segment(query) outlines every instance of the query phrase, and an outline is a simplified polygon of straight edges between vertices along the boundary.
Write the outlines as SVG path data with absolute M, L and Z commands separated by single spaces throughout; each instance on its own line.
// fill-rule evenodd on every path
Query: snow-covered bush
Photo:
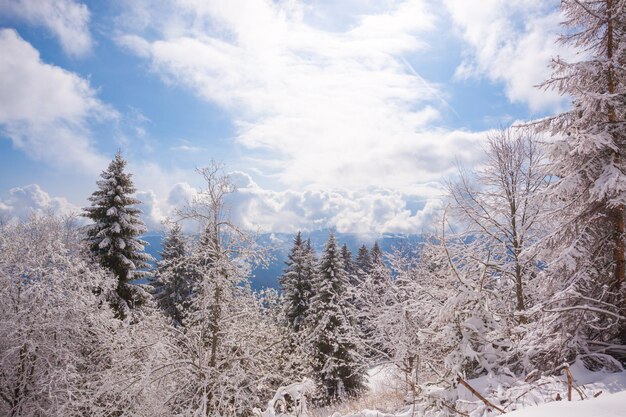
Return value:
M 81 248 L 79 237 L 75 229 L 61 219 L 48 215 L 31 217 L 26 223 L 9 223 L 0 227 L 0 414 L 7 416 L 70 416 L 87 414 L 95 398 L 89 384 L 98 379 L 99 372 L 107 365 L 106 359 L 100 356 L 101 351 L 109 342 L 117 323 L 105 299 L 105 294 L 115 289 L 116 282 L 112 274 L 91 263 Z

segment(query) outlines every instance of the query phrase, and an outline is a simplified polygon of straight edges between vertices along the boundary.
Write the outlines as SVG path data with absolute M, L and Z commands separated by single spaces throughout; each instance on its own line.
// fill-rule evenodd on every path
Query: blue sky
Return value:
M 173 0 L 155 1 L 0 0 L 0 214 L 23 217 L 33 210 L 71 211 L 85 205 L 98 177 L 117 149 L 122 149 L 134 176 L 149 228 L 157 229 L 161 220 L 192 196 L 201 183 L 193 168 L 205 166 L 213 159 L 224 163 L 241 191 L 234 199 L 233 215 L 240 224 L 266 231 L 287 232 L 333 227 L 340 231 L 374 235 L 386 232 L 418 233 L 428 228 L 442 208 L 442 180 L 454 175 L 456 162 L 470 168 L 481 164 L 481 144 L 490 129 L 551 114 L 567 107 L 567 99 L 534 87 L 549 75 L 550 58 L 571 53 L 555 44 L 560 18 L 557 1 L 533 0 L 459 0 L 359 1 Z

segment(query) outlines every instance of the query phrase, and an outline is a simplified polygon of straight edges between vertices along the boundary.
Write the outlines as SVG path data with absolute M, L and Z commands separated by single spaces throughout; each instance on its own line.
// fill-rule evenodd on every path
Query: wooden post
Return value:
M 567 397 L 568 401 L 571 401 L 572 399 L 572 382 L 573 378 L 570 370 L 569 367 L 566 367 L 565 369 L 567 376 L 567 380 L 568 388 Z

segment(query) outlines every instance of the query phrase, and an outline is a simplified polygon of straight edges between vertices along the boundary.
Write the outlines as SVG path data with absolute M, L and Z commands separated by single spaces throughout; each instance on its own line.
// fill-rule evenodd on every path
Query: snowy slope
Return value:
M 467 381 L 471 386 L 494 403 L 504 408 L 507 416 L 518 417 L 626 417 L 626 372 L 593 372 L 588 370 L 580 363 L 573 363 L 570 368 L 574 379 L 571 403 L 567 399 L 567 386 L 565 377 L 543 377 L 532 384 L 504 377 L 495 378 L 487 375 Z M 389 399 L 397 395 L 399 386 L 396 373 L 391 365 L 381 365 L 368 370 L 368 382 L 369 394 L 357 404 L 352 404 L 351 411 L 347 406 L 340 410 L 314 413 L 317 416 L 370 417 L 414 417 L 418 416 L 437 417 L 447 414 L 427 406 L 427 403 L 416 404 L 415 409 L 396 403 L 395 412 L 391 412 Z M 457 409 L 471 417 L 479 417 L 500 415 L 498 411 L 488 409 L 482 402 L 463 386 L 458 386 L 453 389 L 430 392 L 437 397 L 448 398 L 448 403 L 454 403 L 453 397 L 457 399 Z M 362 408 L 354 408 L 360 404 Z M 561 401 L 554 400 L 561 397 Z M 395 401 L 404 399 L 400 397 Z
M 622 391 L 617 393 L 602 395 L 600 397 L 582 401 L 576 401 L 570 402 L 564 401 L 547 403 L 536 407 L 531 407 L 505 414 L 511 417 L 626 417 L 626 391 Z

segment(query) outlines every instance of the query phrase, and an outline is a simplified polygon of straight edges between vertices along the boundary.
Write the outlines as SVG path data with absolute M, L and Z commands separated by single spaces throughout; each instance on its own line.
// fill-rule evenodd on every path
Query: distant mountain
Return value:
M 270 254 L 272 258 L 267 268 L 257 268 L 252 271 L 251 283 L 254 289 L 273 288 L 278 288 L 278 277 L 282 274 L 289 251 L 293 243 L 294 234 L 284 233 L 265 233 L 258 236 L 258 243 L 270 248 Z M 389 252 L 395 249 L 406 251 L 415 252 L 420 243 L 424 242 L 423 236 L 419 235 L 384 234 L 376 240 L 383 251 Z M 369 247 L 373 246 L 374 240 L 366 240 L 356 234 L 335 232 L 335 237 L 341 245 L 346 244 L 355 257 L 359 247 L 364 244 Z M 322 251 L 328 238 L 329 230 L 319 230 L 302 234 L 304 239 L 310 238 L 317 255 Z M 146 247 L 146 251 L 157 260 L 162 249 L 161 243 L 163 238 L 163 233 L 153 233 L 141 237 L 150 244 Z

